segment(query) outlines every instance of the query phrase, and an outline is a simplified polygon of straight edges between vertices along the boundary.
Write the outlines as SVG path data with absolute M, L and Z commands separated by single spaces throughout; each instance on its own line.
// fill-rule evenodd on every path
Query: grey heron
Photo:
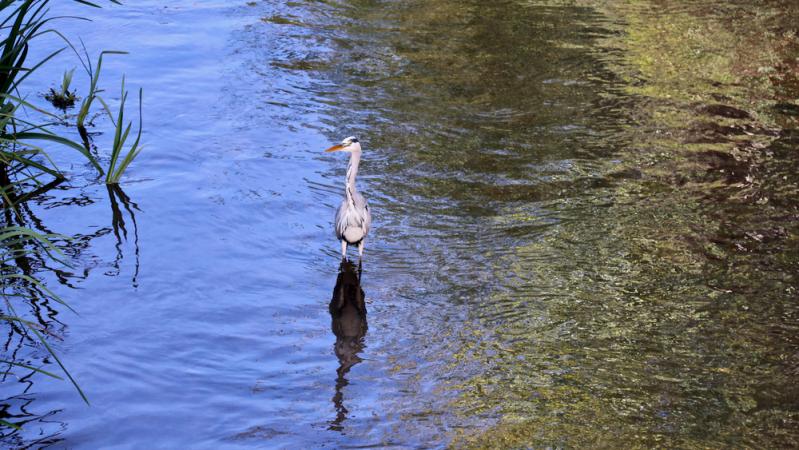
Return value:
M 371 214 L 366 200 L 363 195 L 357 192 L 355 181 L 362 153 L 361 146 L 357 138 L 352 136 L 344 139 L 341 143 L 328 148 L 325 152 L 332 152 L 341 151 L 350 153 L 350 158 L 346 173 L 345 192 L 345 197 L 337 211 L 334 224 L 336 236 L 341 242 L 342 258 L 346 258 L 347 245 L 358 245 L 359 256 L 363 257 L 364 242 L 371 224 Z

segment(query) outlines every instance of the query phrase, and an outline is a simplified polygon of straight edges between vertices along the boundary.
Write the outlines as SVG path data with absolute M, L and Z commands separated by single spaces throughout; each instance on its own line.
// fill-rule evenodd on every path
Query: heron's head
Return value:
M 339 144 L 337 144 L 325 150 L 327 152 L 334 152 L 339 151 L 350 152 L 361 151 L 361 147 L 359 142 L 357 138 L 352 136 L 346 138 Z

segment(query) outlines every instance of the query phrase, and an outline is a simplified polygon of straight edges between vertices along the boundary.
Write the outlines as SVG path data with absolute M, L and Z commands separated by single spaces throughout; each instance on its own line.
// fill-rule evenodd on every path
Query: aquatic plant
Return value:
M 105 103 L 104 106 L 108 115 L 115 127 L 115 133 L 112 148 L 111 158 L 106 175 L 106 184 L 117 184 L 122 175 L 130 164 L 142 150 L 140 143 L 142 131 L 142 98 L 143 92 L 141 88 L 139 91 L 139 124 L 136 139 L 127 151 L 121 161 L 119 160 L 123 153 L 126 141 L 130 133 L 132 126 L 132 122 L 128 122 L 125 126 L 124 117 L 125 104 L 128 93 L 125 89 L 125 81 L 123 76 L 119 109 L 115 121 L 113 114 Z
M 106 183 L 117 183 L 125 170 L 142 149 L 139 145 L 141 134 L 140 128 L 135 145 L 127 152 L 119 165 L 118 160 L 127 135 L 124 128 L 125 124 L 116 122 L 107 104 L 99 95 L 102 91 L 98 85 L 104 56 L 110 54 L 126 54 L 121 51 L 108 50 L 101 52 L 94 67 L 84 45 L 85 60 L 75 46 L 55 29 L 42 29 L 52 19 L 46 17 L 48 0 L 27 0 L 14 9 L 0 25 L 0 30 L 7 30 L 9 34 L 0 44 L 3 51 L 0 60 L 0 99 L 4 100 L 1 108 L 3 131 L 2 142 L 14 144 L 25 143 L 25 154 L 42 156 L 51 163 L 49 167 L 36 162 L 29 156 L 19 157 L 20 153 L 0 155 L 0 161 L 14 159 L 58 178 L 63 177 L 42 148 L 32 145 L 30 141 L 47 141 L 67 146 L 81 153 L 98 172 L 100 176 L 106 175 Z M 90 79 L 88 91 L 81 104 L 75 120 L 82 139 L 82 145 L 51 132 L 47 127 L 59 121 L 57 117 L 38 108 L 14 94 L 19 92 L 19 84 L 39 67 L 63 51 L 66 47 L 55 50 L 29 68 L 25 65 L 31 39 L 46 33 L 54 33 L 61 37 L 77 56 Z M 106 174 L 92 150 L 91 140 L 87 128 L 87 121 L 95 100 L 100 102 L 115 126 L 115 137 L 111 152 L 110 173 Z M 69 90 L 74 74 L 74 70 L 65 72 L 59 92 L 54 89 L 46 96 L 56 107 L 64 110 L 75 103 L 77 97 Z M 38 124 L 22 120 L 15 114 L 20 107 L 29 108 L 52 119 L 50 123 Z M 13 6 L 13 1 L 0 1 L 0 12 Z M 82 4 L 98 6 L 94 3 L 78 0 L 72 0 Z M 5 136 L 8 128 L 15 131 L 9 136 Z M 123 79 L 123 98 L 126 96 Z
M 59 90 L 57 90 L 50 88 L 48 93 L 44 95 L 46 100 L 47 100 L 57 108 L 65 111 L 69 108 L 73 107 L 77 98 L 76 93 L 69 90 L 75 69 L 73 69 L 64 72 L 61 85 Z
M 99 95 L 102 91 L 98 86 L 99 77 L 102 69 L 103 57 L 108 54 L 126 54 L 126 52 L 108 50 L 102 51 L 98 57 L 96 66 L 92 66 L 91 61 L 85 46 L 82 46 L 85 57 L 85 62 L 82 55 L 72 44 L 67 41 L 70 46 L 77 56 L 88 76 L 90 80 L 88 91 L 82 103 L 76 118 L 77 127 L 86 146 L 89 147 L 89 140 L 88 133 L 86 129 L 86 120 L 90 112 L 94 101 L 99 100 L 107 110 L 104 100 Z
M 52 132 L 47 127 L 53 123 L 34 123 L 20 117 L 15 113 L 21 108 L 29 108 L 47 117 L 57 118 L 53 115 L 36 107 L 18 95 L 21 83 L 41 66 L 63 51 L 65 47 L 53 51 L 32 65 L 28 64 L 27 58 L 31 42 L 35 38 L 47 33 L 57 33 L 54 29 L 42 28 L 53 19 L 47 17 L 49 0 L 28 0 L 21 2 L 2 0 L 0 4 L 0 14 L 7 13 L 5 19 L 0 22 L 0 31 L 8 33 L 0 42 L 0 90 L 1 114 L 0 143 L 5 144 L 0 151 L 0 161 L 16 160 L 30 168 L 34 168 L 57 177 L 61 177 L 60 173 L 41 147 L 30 144 L 30 141 L 45 141 L 62 145 L 77 150 L 103 175 L 102 169 L 94 156 L 83 146 Z M 31 158 L 37 155 L 44 156 L 50 164 L 49 168 Z M 61 87 L 68 86 L 71 76 L 65 77 Z M 79 0 L 72 0 L 82 4 L 98 6 L 92 3 Z
M 47 342 L 43 335 L 48 332 L 43 327 L 25 319 L 17 312 L 12 299 L 35 302 L 39 299 L 44 298 L 58 302 L 74 312 L 72 308 L 42 282 L 35 278 L 24 269 L 30 265 L 19 261 L 29 259 L 34 255 L 45 256 L 50 260 L 68 266 L 63 260 L 64 254 L 51 240 L 55 238 L 63 238 L 63 236 L 42 234 L 25 227 L 7 226 L 0 229 L 0 294 L 5 305 L 6 313 L 0 313 L 0 319 L 15 328 L 28 338 L 32 334 L 34 339 L 40 343 L 53 358 L 87 404 L 88 399 L 78 384 Z M 4 363 L 34 370 L 59 379 L 61 378 L 49 372 L 17 362 L 3 360 Z M 0 424 L 9 424 L 1 420 Z
M 63 252 L 54 244 L 54 240 L 64 238 L 57 235 L 39 232 L 27 226 L 19 205 L 64 181 L 65 177 L 55 164 L 44 146 L 54 144 L 77 151 L 102 175 L 106 174 L 84 138 L 83 145 L 58 134 L 51 129 L 52 125 L 63 123 L 60 118 L 26 100 L 22 83 L 32 74 L 66 48 L 56 49 L 34 63 L 27 61 L 32 40 L 50 32 L 62 37 L 70 47 L 75 48 L 60 33 L 47 25 L 55 18 L 47 16 L 49 0 L 0 0 L 0 139 L 0 191 L 7 226 L 0 226 L 0 295 L 3 305 L 0 318 L 13 332 L 44 347 L 87 404 L 87 397 L 48 343 L 46 337 L 50 333 L 46 326 L 26 319 L 21 305 L 47 301 L 53 301 L 72 309 L 40 280 L 32 268 L 54 262 L 67 266 Z M 118 162 L 131 126 L 122 131 L 124 101 L 126 96 L 123 80 L 123 97 L 115 124 L 116 132 L 107 180 L 115 183 L 139 151 L 140 130 L 132 149 Z M 59 91 L 51 89 L 52 99 L 48 98 L 55 106 L 64 110 L 77 99 L 70 89 L 75 69 L 64 73 Z M 102 52 L 95 70 L 90 68 L 91 88 L 78 116 L 81 135 L 85 137 L 85 119 L 98 92 L 97 83 L 103 54 L 120 52 Z M 0 358 L 0 362 L 8 365 L 7 373 L 14 367 L 61 379 L 58 375 L 7 357 Z M 38 123 L 28 114 L 18 114 L 22 109 L 44 119 Z M 71 0 L 84 5 L 98 7 L 96 3 L 83 0 Z M 0 419 L 0 425 L 18 429 L 17 425 Z M 117 0 L 108 1 L 119 4 Z
M 105 180 L 106 184 L 116 184 L 129 165 L 141 150 L 140 142 L 141 134 L 141 106 L 142 90 L 139 94 L 139 126 L 136 141 L 119 164 L 119 158 L 121 154 L 126 140 L 131 129 L 131 122 L 125 129 L 123 120 L 125 102 L 127 98 L 124 76 L 122 82 L 122 91 L 119 111 L 116 119 L 105 100 L 99 94 L 104 91 L 98 87 L 99 77 L 102 69 L 103 57 L 110 54 L 127 54 L 127 52 L 111 50 L 107 50 L 100 53 L 95 66 L 91 65 L 91 60 L 85 47 L 81 40 L 83 55 L 70 43 L 68 43 L 81 62 L 90 80 L 88 92 L 82 103 L 76 119 L 77 127 L 86 149 L 90 150 L 92 145 L 90 136 L 86 128 L 87 120 L 95 100 L 99 101 L 115 128 L 115 137 L 112 145 L 110 161 Z

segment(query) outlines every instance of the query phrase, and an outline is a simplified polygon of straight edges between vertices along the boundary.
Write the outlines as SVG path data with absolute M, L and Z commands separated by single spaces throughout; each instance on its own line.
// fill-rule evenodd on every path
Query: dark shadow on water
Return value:
M 336 411 L 336 417 L 331 423 L 329 429 L 336 431 L 343 431 L 342 422 L 347 419 L 348 411 L 344 405 L 343 390 L 350 383 L 346 377 L 352 367 L 362 361 L 359 354 L 364 349 L 364 337 L 367 331 L 365 296 L 364 292 L 360 285 L 361 269 L 348 260 L 342 260 L 329 308 L 332 320 L 332 330 L 336 337 L 334 351 L 339 361 L 333 401 Z

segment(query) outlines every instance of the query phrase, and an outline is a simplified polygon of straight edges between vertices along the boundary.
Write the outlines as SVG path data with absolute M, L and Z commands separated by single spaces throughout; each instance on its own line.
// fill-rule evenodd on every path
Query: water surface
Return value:
M 24 423 L 23 431 L 4 434 L 4 446 L 40 448 L 134 448 L 145 444 L 163 448 L 486 447 L 784 447 L 797 445 L 799 346 L 797 340 L 797 100 L 798 10 L 790 2 L 596 1 L 352 1 L 334 2 L 154 2 L 89 11 L 94 23 L 61 22 L 67 35 L 82 37 L 95 52 L 124 34 L 115 47 L 132 53 L 111 58 L 104 79 L 110 91 L 124 72 L 130 85 L 145 87 L 145 150 L 116 192 L 92 181 L 90 169 L 65 157 L 69 181 L 27 203 L 28 225 L 75 237 L 66 247 L 76 267 L 62 270 L 36 265 L 40 275 L 80 313 L 79 317 L 57 305 L 29 305 L 92 402 L 86 407 L 69 384 L 34 375 L 3 379 L 5 419 Z M 348 135 L 357 135 L 366 149 L 358 185 L 369 200 L 375 221 L 361 271 L 340 261 L 330 222 L 343 192 L 345 160 L 320 151 Z M 11 331 L 3 349 L 17 358 L 56 370 L 45 352 Z M 66 54 L 30 82 L 43 91 L 76 61 Z M 100 152 L 110 136 L 98 135 Z

